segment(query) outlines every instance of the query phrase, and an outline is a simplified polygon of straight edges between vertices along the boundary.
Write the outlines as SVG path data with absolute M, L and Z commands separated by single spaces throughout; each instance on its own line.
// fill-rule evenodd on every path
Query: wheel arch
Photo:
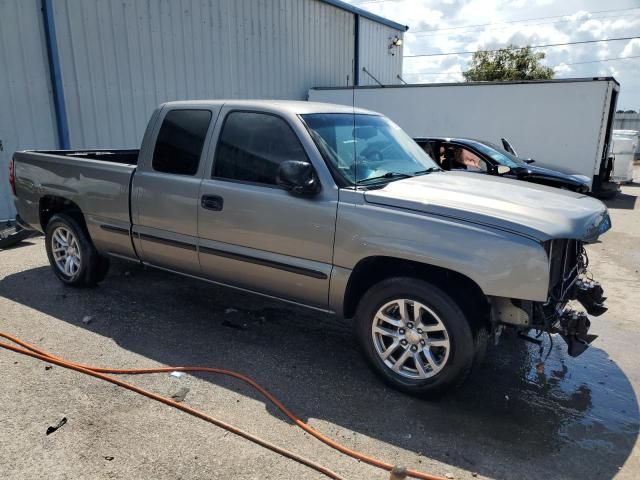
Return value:
M 39 218 L 42 231 L 46 231 L 47 225 L 54 215 L 63 213 L 71 217 L 75 220 L 87 231 L 87 226 L 83 212 L 76 203 L 63 197 L 51 195 L 44 195 L 39 202 Z
M 437 286 L 450 295 L 472 320 L 488 326 L 490 322 L 489 316 L 490 308 L 487 298 L 479 285 L 468 276 L 452 270 L 437 266 L 411 260 L 384 256 L 371 256 L 362 259 L 356 264 L 348 278 L 343 303 L 343 318 L 353 318 L 360 300 L 369 288 L 383 280 L 394 277 L 411 277 L 427 281 Z

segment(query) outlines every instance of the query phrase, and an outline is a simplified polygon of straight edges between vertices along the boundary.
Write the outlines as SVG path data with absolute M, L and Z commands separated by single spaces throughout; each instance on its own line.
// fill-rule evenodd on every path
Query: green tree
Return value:
M 534 52 L 530 46 L 522 48 L 511 45 L 507 47 L 496 51 L 479 51 L 474 53 L 468 70 L 462 73 L 466 81 L 499 81 L 550 79 L 555 75 L 553 69 L 540 64 L 541 60 L 545 58 L 545 54 L 541 52 Z

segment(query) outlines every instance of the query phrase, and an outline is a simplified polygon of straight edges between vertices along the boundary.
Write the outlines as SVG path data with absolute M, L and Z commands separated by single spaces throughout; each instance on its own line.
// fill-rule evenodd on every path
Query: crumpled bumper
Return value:
M 608 310 L 604 305 L 606 299 L 603 289 L 599 283 L 587 278 L 579 278 L 573 286 L 573 293 L 572 297 L 582 304 L 587 313 L 567 308 L 559 316 L 558 320 L 552 329 L 552 333 L 559 333 L 568 345 L 568 352 L 570 356 L 575 357 L 584 352 L 597 336 L 589 333 L 591 323 L 587 314 L 594 316 L 599 316 Z

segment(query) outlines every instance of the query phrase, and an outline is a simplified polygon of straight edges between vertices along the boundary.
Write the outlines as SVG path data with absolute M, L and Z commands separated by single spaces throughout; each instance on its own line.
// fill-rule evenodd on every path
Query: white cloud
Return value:
M 572 66 L 563 63 L 554 67 L 554 71 L 556 76 L 560 76 L 567 77 L 573 76 L 572 74 L 573 70 Z
M 637 55 L 640 55 L 640 39 L 632 39 L 627 43 L 622 51 L 621 56 L 626 57 Z M 640 74 L 640 70 L 636 70 L 636 73 Z
M 503 47 L 508 44 L 523 45 L 536 45 L 621 37 L 637 36 L 640 31 L 640 7 L 637 0 L 621 0 L 604 3 L 598 0 L 565 0 L 561 2 L 546 0 L 381 0 L 366 2 L 362 0 L 346 0 L 370 11 L 409 26 L 410 30 L 405 35 L 404 54 L 444 53 Z M 615 41 L 563 46 L 541 49 L 546 55 L 544 63 L 553 67 L 557 77 L 615 76 L 621 84 L 621 92 L 618 104 L 620 108 L 640 108 L 640 59 L 618 60 L 595 63 L 592 61 L 640 55 L 640 39 L 626 41 Z M 411 83 L 460 81 L 471 55 L 448 55 L 446 56 L 405 58 L 403 77 Z M 524 22 L 502 23 L 523 19 L 538 19 Z M 470 25 L 477 25 L 472 28 L 456 28 Z

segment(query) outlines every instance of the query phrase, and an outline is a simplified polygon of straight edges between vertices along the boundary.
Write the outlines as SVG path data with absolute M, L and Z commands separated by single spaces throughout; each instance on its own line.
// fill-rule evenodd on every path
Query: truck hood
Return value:
M 508 231 L 541 241 L 559 238 L 567 238 L 590 242 L 597 240 L 598 236 L 610 228 L 610 220 L 605 205 L 598 200 L 584 195 L 536 184 L 484 175 L 470 175 L 465 172 L 436 172 L 391 182 L 383 188 L 368 190 L 364 193 L 365 200 L 370 203 L 457 219 Z

